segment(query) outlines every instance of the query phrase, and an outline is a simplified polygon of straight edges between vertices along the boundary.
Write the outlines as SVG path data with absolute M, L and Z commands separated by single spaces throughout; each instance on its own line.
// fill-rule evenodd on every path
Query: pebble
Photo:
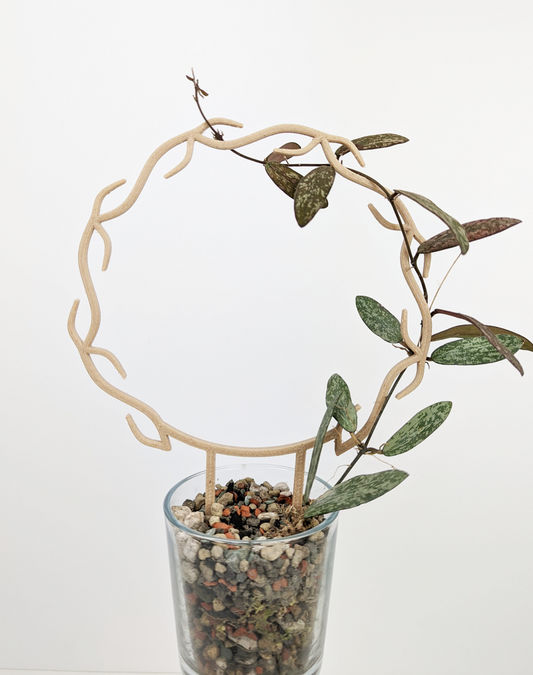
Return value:
M 212 643 L 203 649 L 202 653 L 204 657 L 209 660 L 214 660 L 218 658 L 220 654 L 220 649 L 216 643 Z
M 201 548 L 198 551 L 198 558 L 202 561 L 206 559 L 211 557 L 211 552 L 209 549 Z
M 284 551 L 284 547 L 282 545 L 278 545 L 274 544 L 274 545 L 265 546 L 261 548 L 260 554 L 262 558 L 269 561 L 273 561 L 278 559 L 282 555 Z
M 247 572 L 249 568 L 249 564 L 248 560 L 244 559 L 241 559 L 239 563 L 239 568 L 240 572 L 246 573 Z
M 258 514 L 257 518 L 261 521 L 269 520 L 271 523 L 279 519 L 279 515 L 278 513 L 270 512 L 265 512 Z
M 211 511 L 211 516 L 216 516 L 221 517 L 224 509 L 224 506 L 220 503 L 216 502 L 212 504 Z
M 226 566 L 222 564 L 217 562 L 215 565 L 215 572 L 221 575 L 224 575 L 227 570 L 227 568 Z
M 213 527 L 215 523 L 221 522 L 220 519 L 220 517 L 216 515 L 212 515 L 209 519 L 209 521 L 208 521 L 210 526 Z
M 233 493 L 229 492 L 226 492 L 217 498 L 217 503 L 224 506 L 228 506 L 229 504 L 233 503 L 234 500 Z
M 220 598 L 216 597 L 213 600 L 213 610 L 216 612 L 220 612 L 227 608 L 226 607 Z
M 172 506 L 171 509 L 175 517 L 178 521 L 183 523 L 186 516 L 191 514 L 192 512 L 190 508 L 186 506 Z
M 196 561 L 197 553 L 201 545 L 199 541 L 190 536 L 187 539 L 183 548 L 183 555 L 188 561 L 192 562 Z
M 217 560 L 223 557 L 224 553 L 224 549 L 218 545 L 214 545 L 211 549 L 211 554 L 212 558 L 217 559 Z
M 199 526 L 204 525 L 204 514 L 201 512 L 193 512 L 184 517 L 183 523 L 184 525 L 192 529 L 197 530 Z

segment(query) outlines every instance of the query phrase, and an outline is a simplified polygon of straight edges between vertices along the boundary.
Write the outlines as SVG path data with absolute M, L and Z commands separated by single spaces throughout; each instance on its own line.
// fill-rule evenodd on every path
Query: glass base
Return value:
M 180 658 L 180 662 L 181 672 L 184 675 L 202 675 L 199 673 L 194 669 L 189 666 L 184 660 Z M 321 669 L 322 663 L 322 658 L 320 658 L 315 664 L 304 673 L 301 673 L 301 675 L 319 675 Z M 250 672 L 255 674 L 255 671 L 252 665 Z

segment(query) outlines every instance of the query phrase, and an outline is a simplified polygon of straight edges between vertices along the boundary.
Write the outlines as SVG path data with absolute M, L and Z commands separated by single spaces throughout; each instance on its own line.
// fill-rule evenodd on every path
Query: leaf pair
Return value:
M 477 337 L 469 337 L 446 344 L 438 348 L 432 353 L 431 358 L 436 363 L 447 365 L 476 365 L 496 362 L 507 359 L 523 376 L 524 372 L 520 363 L 514 354 L 523 347 L 525 338 L 511 331 L 503 331 L 502 334 L 496 335 L 497 328 L 490 327 L 472 317 L 462 313 L 452 312 L 448 310 L 436 309 L 431 315 L 442 314 L 462 319 L 469 322 L 472 328 L 477 330 Z M 449 330 L 455 333 L 456 337 L 468 327 L 457 327 Z M 533 345 L 527 340 L 530 350 Z
M 277 186 L 290 197 L 294 199 L 295 216 L 299 226 L 303 227 L 311 221 L 319 210 L 328 206 L 327 196 L 331 190 L 335 177 L 335 170 L 330 166 L 320 166 L 303 176 L 286 165 L 268 161 L 265 165 L 266 172 Z
M 316 436 L 310 463 L 305 491 L 303 501 L 307 503 L 312 485 L 314 481 L 326 433 L 333 417 L 347 432 L 354 432 L 357 427 L 357 414 L 356 409 L 351 400 L 350 392 L 347 383 L 337 374 L 333 374 L 328 381 L 326 393 L 326 400 L 327 408 Z

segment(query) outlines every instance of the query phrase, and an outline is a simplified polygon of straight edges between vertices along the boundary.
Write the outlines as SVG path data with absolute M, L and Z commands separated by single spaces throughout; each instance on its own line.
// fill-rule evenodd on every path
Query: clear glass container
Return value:
M 179 654 L 183 675 L 318 675 L 321 666 L 333 567 L 338 513 L 329 514 L 314 528 L 292 536 L 274 539 L 232 540 L 219 538 L 192 530 L 176 519 L 171 507 L 181 506 L 186 499 L 194 500 L 197 494 L 205 492 L 205 471 L 182 480 L 169 491 L 164 503 Z M 216 482 L 222 485 L 251 476 L 259 484 L 267 480 L 272 486 L 282 481 L 292 486 L 294 469 L 282 466 L 243 463 L 217 468 Z M 331 486 L 316 477 L 310 498 L 316 498 Z

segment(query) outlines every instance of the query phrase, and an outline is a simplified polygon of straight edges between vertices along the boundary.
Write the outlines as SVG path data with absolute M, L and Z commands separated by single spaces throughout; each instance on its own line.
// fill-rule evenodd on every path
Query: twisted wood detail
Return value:
M 108 350 L 94 345 L 101 323 L 100 306 L 90 272 L 88 257 L 90 245 L 95 232 L 101 237 L 104 247 L 102 270 L 106 270 L 110 263 L 112 248 L 111 239 L 102 224 L 126 213 L 135 203 L 159 160 L 172 149 L 182 144 L 186 145 L 185 155 L 179 164 L 166 174 L 164 178 L 170 178 L 186 168 L 193 157 L 195 142 L 217 150 L 230 150 L 244 147 L 263 139 L 281 134 L 291 134 L 309 137 L 310 141 L 304 148 L 291 150 L 274 148 L 287 156 L 303 156 L 319 145 L 322 149 L 326 159 L 338 174 L 355 183 L 386 197 L 382 189 L 366 178 L 347 169 L 334 154 L 330 143 L 345 145 L 362 167 L 364 162 L 359 151 L 351 141 L 343 137 L 324 133 L 308 127 L 290 124 L 276 125 L 233 140 L 218 140 L 203 135 L 210 126 L 225 126 L 241 128 L 243 124 L 224 118 L 215 118 L 175 137 L 162 144 L 150 155 L 131 190 L 122 203 L 109 211 L 102 213 L 103 201 L 110 193 L 125 184 L 125 180 L 118 181 L 102 189 L 96 196 L 91 214 L 80 241 L 78 260 L 81 277 L 89 305 L 91 321 L 84 339 L 76 330 L 76 319 L 80 301 L 75 299 L 68 320 L 68 331 L 91 378 L 105 392 L 145 415 L 154 423 L 158 438 L 151 438 L 142 433 L 130 413 L 126 418 L 133 435 L 144 445 L 169 451 L 171 447 L 170 438 L 206 451 L 206 512 L 209 513 L 215 497 L 216 458 L 217 454 L 244 457 L 271 457 L 296 453 L 296 461 L 293 502 L 298 509 L 302 506 L 306 452 L 313 447 L 315 439 L 311 438 L 279 446 L 254 448 L 222 445 L 197 438 L 170 425 L 152 407 L 112 384 L 102 376 L 92 357 L 97 355 L 108 359 L 123 379 L 127 373 L 117 357 Z M 401 332 L 404 343 L 413 353 L 392 368 L 386 376 L 372 410 L 363 427 L 346 442 L 342 443 L 342 430 L 337 427 L 327 432 L 325 442 L 334 440 L 336 453 L 341 454 L 366 438 L 395 379 L 401 372 L 412 365 L 417 365 L 414 380 L 396 398 L 401 398 L 414 390 L 422 382 L 431 333 L 431 317 L 427 305 L 411 269 L 409 253 L 403 241 L 400 256 L 401 271 L 417 303 L 422 319 L 422 333 L 416 344 L 408 334 L 406 309 L 402 314 Z M 420 243 L 424 241 L 401 199 L 396 199 L 397 208 L 405 224 L 408 241 L 415 239 Z M 388 221 L 370 204 L 370 210 L 380 224 L 390 230 L 400 230 L 399 225 Z M 424 274 L 429 271 L 429 254 L 425 258 Z

